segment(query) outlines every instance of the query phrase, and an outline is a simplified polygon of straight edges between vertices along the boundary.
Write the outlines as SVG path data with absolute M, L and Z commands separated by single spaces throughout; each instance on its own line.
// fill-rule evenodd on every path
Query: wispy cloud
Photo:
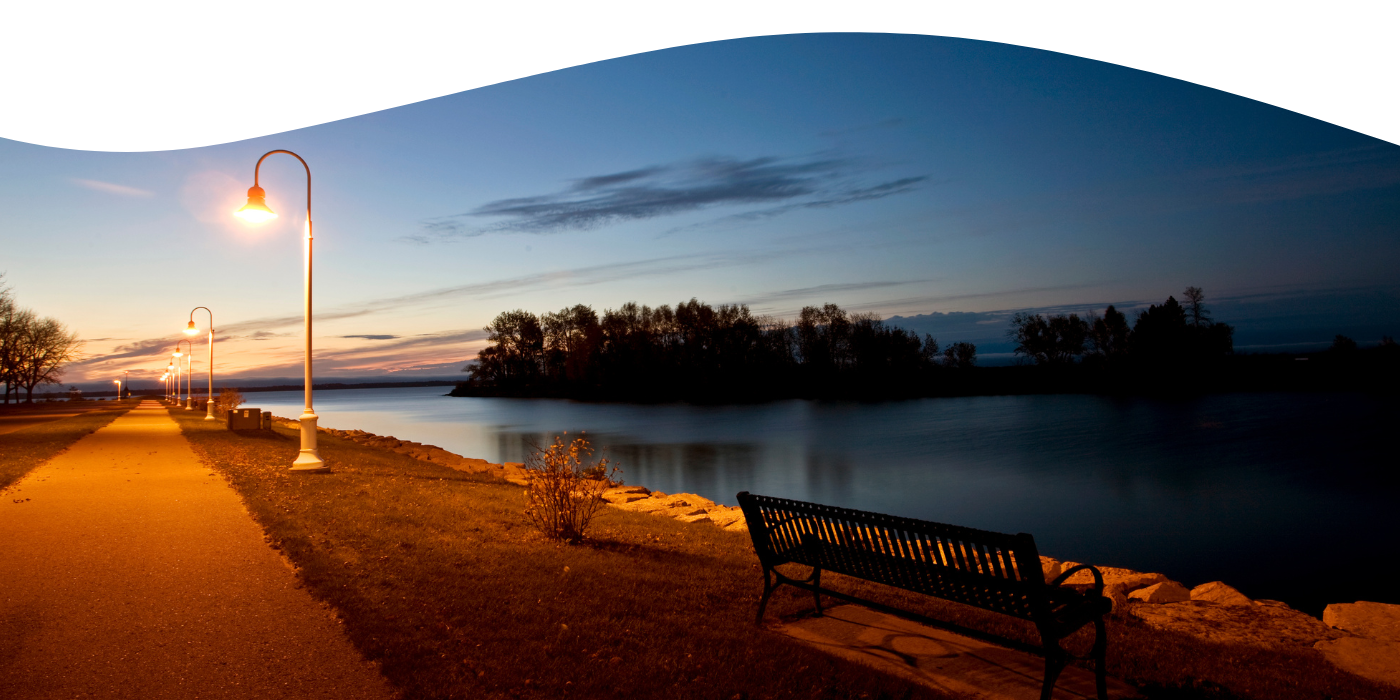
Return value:
M 423 222 L 423 234 L 404 238 L 421 244 L 437 237 L 477 236 L 493 232 L 553 233 L 591 229 L 615 223 L 655 218 L 721 206 L 768 205 L 750 216 L 766 218 L 799 208 L 832 207 L 909 192 L 925 180 L 925 176 L 908 177 L 872 184 L 861 180 L 870 167 L 848 158 L 823 156 L 803 158 L 762 157 L 750 159 L 712 158 L 667 165 L 661 165 L 576 179 L 569 187 L 554 193 L 492 201 L 465 213 L 431 219 Z M 495 219 L 495 223 L 473 224 L 474 220 Z
M 135 197 L 153 197 L 154 193 L 146 190 L 102 181 L 78 178 L 71 178 L 70 181 L 80 186 L 90 189 L 119 195 Z
M 341 338 L 352 339 L 381 340 L 390 340 L 399 338 L 401 336 L 393 335 L 379 335 L 367 334 L 365 335 L 346 335 L 340 336 Z
M 819 299 L 823 302 L 831 301 L 831 296 L 843 293 L 895 287 L 930 281 L 928 280 L 910 280 L 906 281 L 880 281 L 849 283 L 829 284 L 770 292 L 744 298 L 743 303 L 751 305 L 763 304 L 792 299 Z

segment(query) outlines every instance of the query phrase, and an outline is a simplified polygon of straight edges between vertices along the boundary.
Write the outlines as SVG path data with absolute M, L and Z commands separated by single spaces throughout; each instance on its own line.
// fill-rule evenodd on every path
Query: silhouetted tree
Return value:
M 520 309 L 499 314 L 493 322 L 484 329 L 489 333 L 488 340 L 491 344 L 480 352 L 474 370 L 474 376 L 500 386 L 519 386 L 531 384 L 539 378 L 543 371 L 544 333 L 538 318 L 532 313 Z
M 1089 354 L 1107 360 L 1115 360 L 1128 356 L 1128 339 L 1131 332 L 1124 315 L 1109 304 L 1101 318 L 1095 315 L 1091 316 L 1091 323 L 1088 338 Z
M 1009 337 L 1017 343 L 1015 353 L 1030 357 L 1039 365 L 1073 363 L 1075 357 L 1084 353 L 1089 330 L 1088 323 L 1075 314 L 1054 316 L 1047 318 L 1038 314 L 1018 313 L 1011 318 L 1012 327 L 1008 332 Z
M 1204 295 L 1199 288 L 1191 287 L 1195 311 L 1188 315 L 1188 309 L 1181 306 L 1171 295 L 1162 305 L 1153 305 L 1139 314 L 1129 339 L 1130 352 L 1136 360 L 1153 364 L 1166 364 L 1203 361 L 1222 357 L 1233 352 L 1233 328 L 1227 324 L 1211 322 L 1202 304 Z M 1203 325 L 1188 324 L 1188 317 L 1193 321 L 1199 316 Z
M 1336 335 L 1330 348 L 1330 351 L 1336 353 L 1347 353 L 1356 351 L 1358 348 L 1356 341 L 1344 335 Z
M 577 305 L 554 313 L 546 313 L 542 319 L 545 349 L 545 362 L 547 374 L 551 379 L 558 381 L 578 381 L 584 379 L 594 364 L 593 357 L 600 344 L 602 333 L 597 315 L 592 308 L 584 305 Z
M 973 367 L 976 363 L 976 348 L 974 344 L 963 342 L 957 342 L 948 346 L 944 352 L 944 359 L 943 363 L 945 367 L 961 369 Z

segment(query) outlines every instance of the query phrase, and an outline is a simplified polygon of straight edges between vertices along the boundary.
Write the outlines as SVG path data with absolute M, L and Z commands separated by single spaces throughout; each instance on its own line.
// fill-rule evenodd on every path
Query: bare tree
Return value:
M 77 334 L 68 330 L 62 323 L 52 318 L 36 319 L 32 312 L 22 311 L 17 315 L 26 321 L 16 332 L 12 342 L 15 348 L 16 361 L 12 371 L 14 383 L 26 390 L 26 402 L 33 403 L 33 389 L 40 384 L 55 384 L 60 382 L 65 364 L 74 359 L 79 343 Z
M 1204 306 L 1204 293 L 1202 289 L 1191 285 L 1183 293 L 1187 315 L 1191 320 L 1192 326 L 1198 328 L 1204 324 L 1209 325 L 1210 321 L 1209 314 Z
M 5 383 L 4 403 L 8 404 L 15 384 L 15 371 L 18 361 L 16 343 L 20 330 L 32 320 L 32 313 L 18 309 L 8 287 L 0 286 L 0 380 Z

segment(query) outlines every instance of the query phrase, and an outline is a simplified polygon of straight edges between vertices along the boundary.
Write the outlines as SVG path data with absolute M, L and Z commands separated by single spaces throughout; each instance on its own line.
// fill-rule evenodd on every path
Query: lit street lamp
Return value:
M 179 347 L 181 343 L 186 344 L 190 351 L 184 354 L 185 362 L 185 386 L 186 390 L 185 405 L 185 410 L 192 410 L 192 388 L 191 384 L 192 380 L 192 342 L 188 339 L 177 342 L 177 356 L 180 355 Z M 179 401 L 177 387 L 177 405 Z
M 186 355 L 179 350 L 179 343 L 175 343 L 175 351 L 171 355 L 171 364 L 175 366 L 175 406 L 179 406 L 179 370 L 181 370 L 178 359 Z
M 167 377 L 174 377 L 174 370 L 173 361 L 168 364 L 166 370 Z M 171 382 L 168 378 L 167 383 L 167 402 L 171 400 L 172 393 L 171 388 Z
M 195 335 L 198 331 L 192 316 L 195 310 L 204 309 L 209 315 L 210 323 L 208 336 L 209 358 L 207 381 L 206 421 L 216 420 L 214 413 L 214 402 L 212 398 L 214 338 L 214 327 L 212 315 L 212 311 L 205 306 L 196 307 L 191 311 L 188 325 L 184 331 L 187 335 Z
M 305 403 L 304 411 L 300 418 L 301 449 L 290 470 L 320 472 L 329 470 L 317 452 L 317 417 L 313 411 L 312 396 L 312 252 L 313 233 L 311 214 L 311 173 L 305 160 L 293 152 L 281 149 L 270 151 L 259 158 L 255 167 L 254 185 L 248 191 L 248 200 L 244 207 L 235 212 L 237 216 L 253 223 L 262 223 L 277 216 L 265 203 L 265 191 L 258 185 L 261 162 L 274 153 L 284 153 L 295 157 L 304 166 L 307 177 L 307 199 L 304 256 L 304 314 L 305 334 L 304 381 Z
M 121 399 L 121 394 L 122 380 L 112 380 L 117 386 L 117 396 L 116 398 L 119 402 Z

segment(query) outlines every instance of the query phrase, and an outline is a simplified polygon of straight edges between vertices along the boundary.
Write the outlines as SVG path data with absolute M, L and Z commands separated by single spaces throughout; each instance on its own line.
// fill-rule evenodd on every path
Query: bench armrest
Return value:
M 1102 596 L 1104 586 L 1102 574 L 1097 568 L 1091 565 L 1083 564 L 1079 564 L 1062 573 L 1047 585 L 1054 586 L 1059 586 L 1072 575 L 1081 570 L 1087 570 L 1091 572 L 1094 579 L 1094 587 L 1095 593 Z

